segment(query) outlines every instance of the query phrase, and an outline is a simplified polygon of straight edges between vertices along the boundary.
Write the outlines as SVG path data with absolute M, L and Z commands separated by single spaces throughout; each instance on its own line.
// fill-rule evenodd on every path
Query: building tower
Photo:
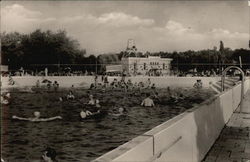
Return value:
M 134 39 L 128 39 L 127 43 L 127 47 L 123 56 L 124 57 L 129 57 L 135 55 L 136 58 L 137 56 L 137 50 L 136 45 Z

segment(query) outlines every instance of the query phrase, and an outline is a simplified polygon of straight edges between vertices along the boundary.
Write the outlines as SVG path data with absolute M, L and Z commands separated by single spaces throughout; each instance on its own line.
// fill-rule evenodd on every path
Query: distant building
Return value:
M 162 58 L 158 56 L 150 56 L 146 57 L 123 57 L 122 60 L 122 64 L 123 72 L 124 72 L 130 75 L 145 75 L 154 76 L 169 75 L 170 73 L 171 63 L 172 59 L 170 58 Z
M 121 74 L 123 70 L 121 69 L 123 69 L 122 66 L 123 65 L 106 65 L 106 73 L 120 73 Z
M 171 64 L 172 59 L 170 58 L 162 58 L 158 56 L 150 56 L 147 54 L 143 56 L 139 56 L 137 50 L 137 48 L 133 39 L 128 39 L 127 46 L 127 47 L 123 54 L 120 65 L 110 65 L 106 66 L 106 73 L 114 72 L 118 72 L 122 74 L 131 75 L 140 75 L 157 76 L 168 75 L 170 74 Z

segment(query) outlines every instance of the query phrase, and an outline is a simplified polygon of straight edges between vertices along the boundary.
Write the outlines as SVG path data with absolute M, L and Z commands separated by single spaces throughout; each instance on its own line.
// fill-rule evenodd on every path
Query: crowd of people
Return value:
M 119 81 L 116 77 L 111 81 L 111 79 L 104 75 L 99 78 L 98 76 L 94 76 L 94 80 L 91 84 L 88 93 L 88 99 L 79 97 L 74 94 L 74 88 L 70 89 L 67 94 L 58 97 L 58 102 L 62 102 L 79 101 L 81 104 L 81 109 L 79 112 L 79 119 L 82 120 L 100 118 L 104 116 L 109 115 L 115 117 L 125 116 L 129 112 L 125 106 L 121 106 L 115 105 L 108 111 L 104 109 L 100 100 L 95 93 L 95 91 L 100 90 L 103 92 L 108 91 L 113 91 L 130 92 L 135 95 L 137 92 L 139 95 L 145 95 L 145 98 L 143 98 L 138 106 L 149 107 L 154 107 L 158 104 L 162 102 L 162 98 L 160 97 L 157 89 L 155 83 L 152 83 L 151 79 L 149 78 L 144 81 L 133 82 L 129 79 L 125 80 L 123 76 Z M 33 113 L 34 117 L 22 117 L 14 115 L 13 114 L 12 119 L 17 120 L 29 121 L 34 122 L 43 122 L 57 120 L 63 120 L 62 116 L 58 116 L 43 118 L 42 119 L 41 114 L 38 110 Z M 54 91 L 58 91 L 60 85 L 57 80 L 53 82 L 46 79 L 41 81 L 37 79 L 35 86 L 36 88 L 40 88 L 43 83 L 48 90 L 54 87 Z M 183 95 L 175 94 L 168 86 L 167 91 L 170 97 L 169 98 L 175 102 L 177 102 L 183 98 Z M 5 95 L 1 95 L 1 103 L 5 104 L 9 104 L 11 98 L 10 93 L 6 93 Z M 55 161 L 55 157 L 54 153 L 50 155 L 51 150 L 43 155 L 43 159 L 50 159 L 51 161 Z M 193 86 L 198 89 L 202 88 L 202 84 L 201 80 L 197 80 L 197 82 Z

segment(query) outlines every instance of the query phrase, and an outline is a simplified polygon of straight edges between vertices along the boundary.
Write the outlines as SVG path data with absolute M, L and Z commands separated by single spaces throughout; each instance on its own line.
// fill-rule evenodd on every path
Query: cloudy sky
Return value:
M 170 1 L 90 1 L 21 1 L 1 1 L 1 30 L 8 32 L 17 31 L 23 33 L 29 33 L 37 29 L 58 31 L 56 30 L 66 30 L 69 36 L 78 40 L 82 48 L 86 49 L 88 54 L 97 54 L 111 52 L 118 52 L 125 49 L 127 40 L 131 38 L 135 40 L 138 50 L 143 52 L 148 51 L 174 51 L 195 50 L 212 48 L 219 45 L 220 40 L 224 41 L 225 46 L 233 49 L 238 48 L 247 48 L 249 37 L 249 8 L 246 0 L 240 1 Z

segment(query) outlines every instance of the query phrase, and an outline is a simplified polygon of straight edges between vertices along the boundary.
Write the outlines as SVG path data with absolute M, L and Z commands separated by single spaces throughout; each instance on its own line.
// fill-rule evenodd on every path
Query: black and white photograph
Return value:
M 0 71 L 1 101 L 0 105 L 1 115 L 1 162 L 250 162 L 250 0 L 106 0 L 18 0 L 1 0 L 0 28 L 1 44 Z

